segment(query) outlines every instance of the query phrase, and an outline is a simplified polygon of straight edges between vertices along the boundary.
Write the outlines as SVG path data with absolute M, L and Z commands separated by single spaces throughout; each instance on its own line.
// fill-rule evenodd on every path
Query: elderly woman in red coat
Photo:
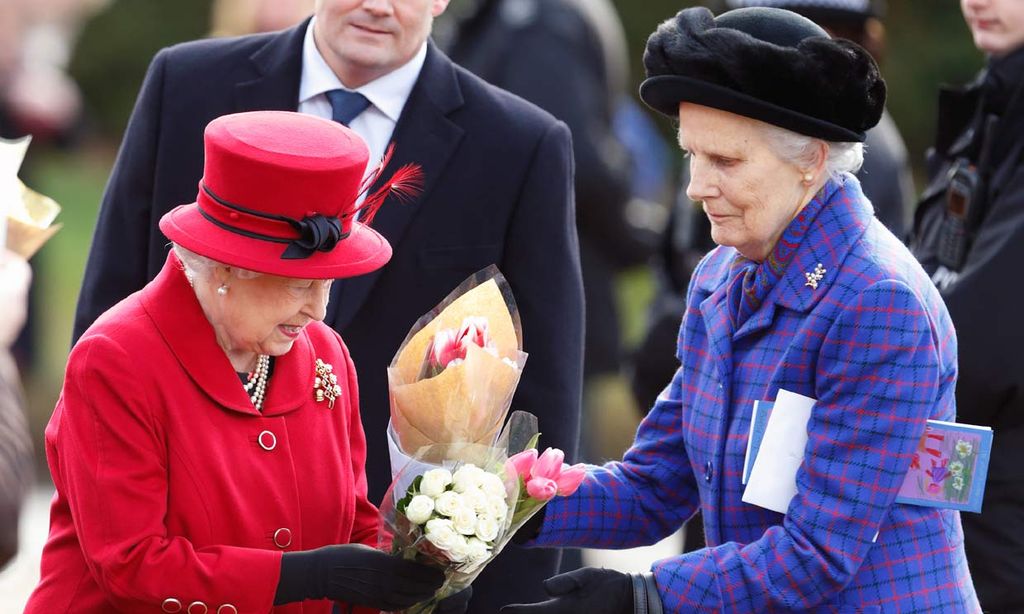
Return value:
M 62 396 L 46 431 L 46 450 L 56 490 L 51 512 L 51 531 L 42 556 L 42 578 L 25 611 L 32 613 L 182 612 L 220 614 L 282 612 L 329 613 L 333 601 L 391 611 L 431 597 L 444 579 L 439 571 L 374 550 L 379 514 L 366 495 L 364 434 L 361 427 L 355 369 L 340 336 L 321 323 L 332 279 L 366 273 L 388 262 L 392 250 L 384 238 L 356 219 L 359 208 L 365 221 L 387 192 L 379 192 L 358 205 L 368 153 L 359 136 L 338 124 L 298 113 L 260 112 L 225 116 L 210 123 L 205 134 L 205 170 L 196 202 L 175 208 L 160 220 L 160 229 L 172 242 L 171 252 L 158 278 L 108 311 L 85 334 L 71 352 Z M 467 594 L 443 601 L 441 611 L 463 611 Z

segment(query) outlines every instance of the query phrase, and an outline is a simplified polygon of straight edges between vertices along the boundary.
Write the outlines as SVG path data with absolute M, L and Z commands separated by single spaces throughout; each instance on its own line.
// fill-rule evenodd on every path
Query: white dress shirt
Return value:
M 363 138 L 369 149 L 368 171 L 376 167 L 392 138 L 395 127 L 425 61 L 427 46 L 426 42 L 409 62 L 389 73 L 358 88 L 347 88 L 328 65 L 316 45 L 312 31 L 316 22 L 315 16 L 308 25 L 304 40 L 298 111 L 304 113 L 328 119 L 332 119 L 332 108 L 325 92 L 340 88 L 359 92 L 369 100 L 370 106 L 349 123 L 349 127 Z

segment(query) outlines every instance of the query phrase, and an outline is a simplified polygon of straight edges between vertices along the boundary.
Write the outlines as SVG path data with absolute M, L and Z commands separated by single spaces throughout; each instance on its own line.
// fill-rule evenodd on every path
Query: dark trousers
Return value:
M 1003 481 L 990 479 L 986 485 L 982 514 L 962 513 L 961 518 L 965 535 L 965 549 L 973 580 L 983 611 L 994 614 L 1024 613 L 1024 590 L 1021 585 L 1024 580 L 1024 481 L 1015 480 Z

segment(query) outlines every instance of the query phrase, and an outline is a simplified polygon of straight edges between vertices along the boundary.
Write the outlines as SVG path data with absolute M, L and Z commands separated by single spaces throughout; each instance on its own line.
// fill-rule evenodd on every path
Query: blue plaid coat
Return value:
M 638 430 L 634 444 L 622 461 L 592 468 L 577 495 L 552 501 L 536 544 L 620 548 L 650 544 L 672 533 L 699 508 L 703 512 L 708 548 L 655 562 L 652 568 L 666 612 L 980 612 L 965 558 L 958 512 L 893 504 L 927 419 L 955 419 L 956 342 L 953 327 L 936 289 L 906 248 L 875 219 L 856 179 L 848 175 L 843 184 L 829 183 L 817 197 L 823 201 L 788 264 L 759 307 L 735 331 L 725 303 L 726 280 L 737 251 L 722 246 L 709 254 L 694 273 L 678 341 L 679 370 Z M 785 516 L 742 502 L 741 472 L 754 400 L 774 400 L 780 388 L 817 398 L 808 427 L 809 440 L 797 479 L 798 492 Z M 815 290 L 807 284 L 806 275 L 820 263 L 826 272 Z

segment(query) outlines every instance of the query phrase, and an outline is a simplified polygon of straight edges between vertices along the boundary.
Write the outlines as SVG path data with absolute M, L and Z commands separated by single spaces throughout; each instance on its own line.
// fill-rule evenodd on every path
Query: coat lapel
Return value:
M 400 203 L 391 198 L 379 209 L 372 226 L 387 239 L 394 250 L 398 251 L 403 236 L 412 220 L 428 205 L 430 192 L 439 182 L 450 159 L 461 141 L 463 130 L 447 117 L 464 103 L 456 77 L 454 65 L 430 42 L 423 68 L 396 126 L 393 138 L 395 149 L 393 157 L 374 190 L 404 164 L 413 163 L 420 165 L 424 175 L 424 190 L 414 202 Z M 336 282 L 325 321 L 342 334 L 362 306 L 382 273 L 386 270 L 386 266 L 368 274 Z
M 704 323 L 708 347 L 713 356 L 713 361 L 720 382 L 726 382 L 731 375 L 732 363 L 732 336 L 733 328 L 728 312 L 726 297 L 726 288 L 730 266 L 736 257 L 736 250 L 728 247 L 720 247 L 715 250 L 695 282 L 696 286 L 695 290 L 706 296 L 699 306 Z
M 302 52 L 304 36 L 310 20 L 308 19 L 299 25 L 269 37 L 268 42 L 249 58 L 257 77 L 242 80 L 235 84 L 234 105 L 236 112 L 263 110 L 276 110 L 295 111 L 298 107 L 298 97 L 302 68 Z
M 227 409 L 244 414 L 258 416 L 227 356 L 216 341 L 214 331 L 187 282 L 178 260 L 172 251 L 159 275 L 141 291 L 142 305 L 185 372 L 215 403 Z M 312 392 L 312 347 L 305 331 L 296 341 L 288 353 L 276 359 L 263 407 L 263 415 L 277 415 L 298 409 L 308 398 L 302 391 Z
M 849 251 L 857 240 L 864 234 L 873 217 L 873 213 L 863 194 L 858 180 L 853 175 L 847 175 L 843 184 L 831 182 L 823 189 L 824 204 L 814 218 L 808 221 L 809 225 L 785 270 L 760 307 L 733 336 L 734 341 L 766 329 L 771 326 L 778 307 L 806 313 L 824 296 L 836 278 Z M 816 288 L 808 284 L 808 276 L 817 270 L 822 272 Z

